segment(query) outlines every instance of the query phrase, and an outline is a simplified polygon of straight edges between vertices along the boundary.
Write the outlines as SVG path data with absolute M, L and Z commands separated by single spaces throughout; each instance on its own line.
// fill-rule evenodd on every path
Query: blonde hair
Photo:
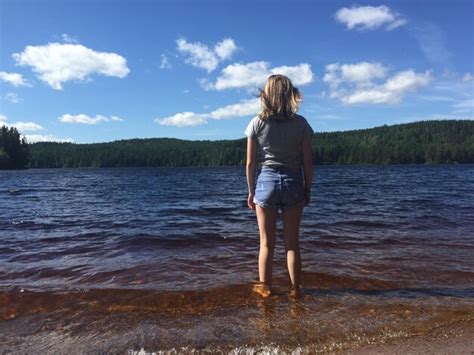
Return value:
M 265 85 L 264 89 L 260 91 L 259 97 L 262 105 L 262 111 L 258 116 L 262 121 L 272 116 L 278 119 L 291 119 L 297 111 L 299 104 L 302 99 L 301 94 L 298 88 L 294 87 L 289 78 L 283 75 L 276 74 L 269 77 Z

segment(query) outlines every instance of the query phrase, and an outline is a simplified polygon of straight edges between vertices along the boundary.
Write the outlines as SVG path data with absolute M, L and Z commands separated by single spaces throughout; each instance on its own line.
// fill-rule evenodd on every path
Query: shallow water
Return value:
M 473 319 L 474 312 L 474 165 L 437 166 L 350 166 L 316 167 L 311 205 L 305 208 L 301 230 L 304 297 L 296 301 L 290 300 L 280 220 L 274 269 L 276 296 L 263 302 L 250 292 L 252 284 L 257 279 L 258 231 L 255 216 L 246 206 L 246 185 L 244 168 L 239 167 L 207 168 L 141 168 L 36 170 L 0 172 L 0 324 L 0 349 L 27 351 L 108 351 L 201 349 L 241 352 L 262 349 L 300 349 L 304 352 L 325 351 L 420 334 L 438 326 Z

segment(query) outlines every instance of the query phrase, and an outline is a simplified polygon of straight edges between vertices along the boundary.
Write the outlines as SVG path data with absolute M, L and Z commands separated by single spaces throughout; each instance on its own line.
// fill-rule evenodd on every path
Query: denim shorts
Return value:
M 280 167 L 263 167 L 259 169 L 256 181 L 254 198 L 253 202 L 263 208 L 279 208 L 283 210 L 288 208 L 304 206 L 305 201 L 304 190 L 303 177 L 301 169 L 297 170 L 282 166 Z

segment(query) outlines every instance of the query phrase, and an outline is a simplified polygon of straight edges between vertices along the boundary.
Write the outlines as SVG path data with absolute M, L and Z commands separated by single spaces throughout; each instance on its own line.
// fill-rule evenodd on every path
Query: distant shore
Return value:
M 437 121 L 423 121 L 411 123 L 340 132 L 317 132 L 313 137 L 313 163 L 319 165 L 366 165 L 474 163 L 474 120 L 441 120 Z M 45 142 L 28 144 L 29 159 L 27 167 L 33 168 L 86 167 L 151 167 L 166 166 L 170 167 L 185 166 L 245 166 L 246 138 L 233 140 L 195 141 L 167 138 L 149 138 L 121 140 L 112 142 L 83 144 Z

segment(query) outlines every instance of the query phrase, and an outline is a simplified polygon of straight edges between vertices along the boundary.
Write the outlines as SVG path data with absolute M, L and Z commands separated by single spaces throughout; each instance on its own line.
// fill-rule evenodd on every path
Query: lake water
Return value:
M 0 350 L 27 352 L 121 352 L 170 350 L 177 352 L 195 349 L 241 353 L 263 350 L 329 351 L 423 334 L 439 326 L 473 320 L 474 313 L 474 165 L 405 166 L 316 166 L 312 202 L 304 211 L 300 237 L 305 295 L 297 301 L 288 298 L 289 278 L 286 269 L 281 220 L 278 224 L 274 271 L 275 296 L 265 301 L 252 294 L 251 289 L 258 276 L 258 230 L 255 215 L 246 205 L 247 190 L 244 167 L 197 168 L 136 168 L 0 171 Z

